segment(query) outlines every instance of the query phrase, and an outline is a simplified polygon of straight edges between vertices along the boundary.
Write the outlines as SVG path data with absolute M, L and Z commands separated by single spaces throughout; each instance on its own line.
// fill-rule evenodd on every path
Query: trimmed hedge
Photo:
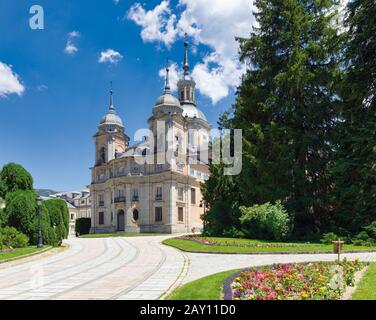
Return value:
M 69 227 L 68 222 L 69 216 L 68 209 L 66 204 L 64 200 L 58 199 L 52 199 L 43 202 L 47 209 L 50 217 L 51 228 L 53 228 L 54 232 L 54 237 L 53 244 L 58 245 L 62 244 L 62 240 L 68 238 Z
M 91 218 L 80 218 L 78 219 L 77 219 L 75 224 L 76 236 L 78 236 L 88 234 L 90 233 L 91 223 Z
M 37 244 L 38 240 L 38 209 L 36 203 L 36 195 L 34 191 L 27 191 L 19 190 L 7 194 L 6 201 L 6 207 L 5 211 L 8 218 L 7 225 L 15 228 L 29 237 L 30 241 L 30 244 Z M 44 244 L 56 246 L 60 245 L 63 239 L 67 238 L 68 231 L 65 222 L 69 217 L 65 217 L 68 213 L 68 209 L 66 203 L 62 200 L 52 200 L 43 201 L 41 208 L 41 226 Z

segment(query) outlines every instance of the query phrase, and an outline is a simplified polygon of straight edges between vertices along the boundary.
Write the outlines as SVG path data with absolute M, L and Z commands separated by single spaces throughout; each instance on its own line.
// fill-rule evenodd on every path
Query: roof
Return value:
M 188 116 L 188 118 L 197 118 L 203 120 L 207 122 L 207 119 L 203 112 L 198 108 L 192 104 L 184 104 L 183 106 L 182 104 L 183 112 L 183 116 Z

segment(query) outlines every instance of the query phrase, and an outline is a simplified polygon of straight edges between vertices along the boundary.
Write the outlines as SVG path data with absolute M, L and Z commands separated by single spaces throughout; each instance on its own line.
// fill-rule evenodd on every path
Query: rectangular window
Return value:
M 178 210 L 178 221 L 180 222 L 184 222 L 184 212 L 182 207 L 179 207 Z
M 104 225 L 104 212 L 99 212 L 99 223 L 100 225 Z
M 162 216 L 162 207 L 156 207 L 155 210 L 155 221 L 157 222 L 161 222 L 163 217 Z
M 191 204 L 196 204 L 196 190 L 195 188 L 191 188 Z
M 156 200 L 160 200 L 158 201 L 162 200 L 162 187 L 157 187 L 156 190 Z
M 178 190 L 178 199 L 179 201 L 183 201 L 184 197 L 184 191 L 182 187 L 179 187 Z
M 100 195 L 99 196 L 99 205 L 100 207 L 104 207 L 104 195 L 102 194 Z
M 139 201 L 139 198 L 138 189 L 134 189 L 133 192 L 133 201 Z

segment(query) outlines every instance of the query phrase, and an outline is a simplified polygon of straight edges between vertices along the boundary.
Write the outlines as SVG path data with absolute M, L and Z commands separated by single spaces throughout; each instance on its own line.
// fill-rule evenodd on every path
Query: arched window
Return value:
M 133 212 L 133 218 L 136 222 L 139 218 L 139 213 L 137 209 L 136 208 Z

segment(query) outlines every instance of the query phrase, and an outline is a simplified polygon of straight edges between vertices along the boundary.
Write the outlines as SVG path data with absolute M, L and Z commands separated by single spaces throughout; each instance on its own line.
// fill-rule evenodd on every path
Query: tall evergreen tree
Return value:
M 339 128 L 337 139 L 337 151 L 336 164 L 333 171 L 333 176 L 335 180 L 334 198 L 335 200 L 337 224 L 354 232 L 372 221 L 376 220 L 376 2 L 372 0 L 354 0 L 349 2 L 347 16 L 345 23 L 347 34 L 345 53 L 345 71 L 342 90 L 343 104 L 342 122 Z
M 257 8 L 256 17 L 258 24 L 248 39 L 241 40 L 241 55 L 243 60 L 249 64 L 249 70 L 244 78 L 240 87 L 232 125 L 236 128 L 242 128 L 244 133 L 244 152 L 243 169 L 239 183 L 243 204 L 248 205 L 259 204 L 280 199 L 294 218 L 296 236 L 305 236 L 319 229 L 323 230 L 331 216 L 328 193 L 332 184 L 330 179 L 329 170 L 332 159 L 332 148 L 331 141 L 338 114 L 338 97 L 335 84 L 340 74 L 337 61 L 337 57 L 340 46 L 340 38 L 333 19 L 335 15 L 334 8 L 336 1 L 328 0 L 317 1 L 299 0 L 257 0 L 255 4 Z

